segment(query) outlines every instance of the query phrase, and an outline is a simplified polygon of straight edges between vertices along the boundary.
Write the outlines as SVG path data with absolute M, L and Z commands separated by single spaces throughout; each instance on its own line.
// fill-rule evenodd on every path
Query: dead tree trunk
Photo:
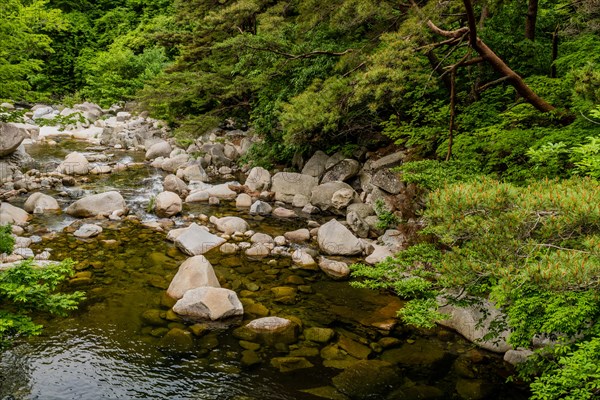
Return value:
M 525 38 L 534 41 L 535 39 L 535 32 L 538 10 L 538 0 L 529 0 L 527 13 L 526 15 L 525 34 Z
M 501 75 L 501 78 L 491 83 L 503 82 L 505 81 L 512 85 L 520 96 L 540 111 L 545 112 L 551 111 L 556 108 L 548 103 L 534 92 L 515 71 L 514 71 L 498 56 L 477 36 L 477 30 L 475 17 L 471 0 L 463 0 L 467 17 L 468 27 L 464 27 L 454 31 L 444 31 L 428 20 L 428 25 L 431 30 L 441 36 L 454 40 L 443 41 L 449 45 L 457 45 L 460 39 L 467 36 L 471 48 L 477 52 L 483 61 L 487 62 L 495 71 Z M 465 65 L 470 62 L 467 60 L 449 68 L 453 68 L 459 66 L 464 63 Z M 483 86 L 489 87 L 489 84 Z

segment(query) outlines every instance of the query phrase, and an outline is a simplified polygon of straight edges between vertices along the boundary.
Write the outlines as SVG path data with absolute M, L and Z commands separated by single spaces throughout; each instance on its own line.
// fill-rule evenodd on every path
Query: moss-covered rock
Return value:
M 277 368 L 282 372 L 289 372 L 294 371 L 300 369 L 311 368 L 314 366 L 311 362 L 306 359 L 302 357 L 276 357 L 271 360 L 271 365 Z
M 333 384 L 337 390 L 355 400 L 382 398 L 384 394 L 390 392 L 394 386 L 400 384 L 400 379 L 399 372 L 390 364 L 386 362 L 377 360 L 364 360 L 356 363 L 343 371 L 332 379 Z

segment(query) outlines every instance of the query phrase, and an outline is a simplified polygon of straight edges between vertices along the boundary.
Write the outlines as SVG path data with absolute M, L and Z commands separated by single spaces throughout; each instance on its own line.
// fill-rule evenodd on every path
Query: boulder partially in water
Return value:
M 228 289 L 211 287 L 202 287 L 186 291 L 182 298 L 177 302 L 173 308 L 174 312 L 188 319 L 196 321 L 218 321 L 236 317 L 241 317 L 243 314 L 243 307 L 234 291 Z
M 155 205 L 155 211 L 157 216 L 163 218 L 168 218 L 177 214 L 182 211 L 182 203 L 181 199 L 178 194 L 173 192 L 167 191 L 163 191 L 157 195 Z
M 270 316 L 253 320 L 245 326 L 245 329 L 255 334 L 258 340 L 268 345 L 274 345 L 278 343 L 290 344 L 297 341 L 298 327 L 295 323 L 288 319 L 274 316 Z
M 192 223 L 188 228 L 182 229 L 178 232 L 175 241 L 176 246 L 185 253 L 192 256 L 203 254 L 214 248 L 219 246 L 225 242 L 225 239 L 224 239 L 212 234 L 195 223 Z
M 66 213 L 73 216 L 82 218 L 91 217 L 98 215 L 109 215 L 118 210 L 126 210 L 126 205 L 125 201 L 120 193 L 116 191 L 111 191 L 103 193 L 87 196 L 73 203 L 66 209 Z
M 12 224 L 21 226 L 27 224 L 27 222 L 31 216 L 24 210 L 3 201 L 0 205 L 0 224 Z
M 60 164 L 58 168 L 58 172 L 67 175 L 84 175 L 88 173 L 90 169 L 89 162 L 83 154 L 76 152 L 72 152 L 66 156 L 65 160 Z
M 61 209 L 57 201 L 52 197 L 48 195 L 39 192 L 31 194 L 24 204 L 25 211 L 32 213 L 43 213 L 47 211 L 56 211 Z
M 351 231 L 335 219 L 333 219 L 320 227 L 318 231 L 318 243 L 321 250 L 325 253 L 331 255 L 356 255 L 362 253 L 364 246 L 362 242 L 353 235 Z
M 178 271 L 172 280 L 167 290 L 167 294 L 174 299 L 181 299 L 188 290 L 194 289 L 200 287 L 210 287 L 221 288 L 213 268 L 209 261 L 203 255 L 199 255 L 187 259 L 179 268 Z

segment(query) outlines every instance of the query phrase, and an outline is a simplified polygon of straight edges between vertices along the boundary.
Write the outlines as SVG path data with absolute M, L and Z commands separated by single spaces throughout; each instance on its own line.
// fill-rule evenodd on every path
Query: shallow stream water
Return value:
M 206 254 L 223 286 L 235 290 L 245 306 L 245 322 L 267 314 L 294 319 L 304 327 L 328 327 L 336 332 L 330 343 L 320 344 L 302 340 L 290 346 L 262 347 L 256 352 L 263 362 L 249 368 L 241 363 L 243 349 L 232 328 L 196 335 L 191 343 L 173 345 L 164 339 L 167 331 L 174 328 L 189 329 L 187 325 L 168 312 L 170 303 L 165 296 L 165 289 L 186 256 L 167 241 L 165 233 L 148 228 L 139 221 L 101 221 L 104 233 L 92 239 L 78 239 L 72 235 L 74 219 L 62 214 L 35 217 L 27 233 L 41 235 L 44 239 L 33 250 L 52 249 L 52 259 L 72 258 L 78 273 L 69 286 L 87 292 L 87 300 L 67 318 L 38 318 L 46 326 L 41 336 L 16 342 L 14 346 L 0 354 L 0 399 L 319 399 L 305 390 L 332 386 L 332 378 L 341 373 L 340 367 L 357 361 L 337 346 L 343 341 L 353 345 L 358 353 L 368 351 L 368 358 L 389 361 L 397 366 L 397 382 L 373 395 L 373 399 L 463 398 L 467 390 L 484 393 L 486 399 L 523 399 L 527 397 L 520 387 L 505 382 L 509 370 L 498 355 L 479 350 L 459 336 L 444 329 L 417 331 L 398 324 L 394 314 L 403 305 L 396 296 L 352 287 L 346 282 L 332 281 L 321 272 L 293 269 L 289 257 L 249 260 L 242 255 L 224 256 L 217 249 Z M 87 193 L 114 189 L 121 192 L 134 213 L 143 221 L 154 218 L 143 210 L 151 196 L 159 192 L 162 173 L 147 166 L 138 166 L 116 174 L 91 177 L 80 186 Z M 302 220 L 289 221 L 272 218 L 252 218 L 247 212 L 227 205 L 219 206 L 198 205 L 184 209 L 185 218 L 174 221 L 180 224 L 202 213 L 209 215 L 237 215 L 247 220 L 253 230 L 275 236 L 306 225 Z M 87 151 L 88 144 L 65 139 L 54 147 L 38 145 L 28 150 L 42 166 L 55 163 L 71 150 Z M 281 372 L 270 364 L 271 358 L 303 354 L 314 366 L 289 372 Z M 112 151 L 112 162 L 139 162 L 144 154 Z M 294 297 L 277 300 L 272 288 L 292 288 Z M 158 322 L 142 317 L 152 311 L 162 317 Z M 337 364 L 321 356 L 337 351 Z M 73 200 L 67 197 L 60 203 L 65 206 Z

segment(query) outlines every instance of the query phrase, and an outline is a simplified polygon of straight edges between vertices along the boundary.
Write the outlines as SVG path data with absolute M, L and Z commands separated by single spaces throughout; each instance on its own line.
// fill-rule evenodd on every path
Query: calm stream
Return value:
M 142 223 L 156 219 L 144 210 L 151 196 L 162 190 L 161 179 L 165 174 L 143 165 L 115 174 L 92 176 L 80 187 L 67 189 L 67 196 L 56 196 L 64 209 L 81 190 L 88 193 L 117 189 L 124 196 L 131 210 L 140 220 L 102 221 L 103 234 L 91 239 L 78 239 L 72 235 L 74 219 L 65 214 L 35 216 L 26 235 L 39 235 L 44 239 L 33 247 L 36 252 L 49 247 L 54 261 L 69 257 L 75 261 L 78 273 L 71 286 L 87 293 L 87 300 L 68 317 L 39 320 L 46 326 L 41 336 L 16 342 L 14 346 L 0 354 L 0 399 L 276 399 L 323 399 L 304 391 L 330 386 L 332 378 L 342 371 L 329 362 L 325 367 L 323 356 L 341 337 L 370 351 L 368 359 L 381 359 L 398 365 L 398 385 L 373 399 L 461 398 L 456 389 L 460 381 L 477 382 L 489 399 L 526 399 L 528 394 L 515 385 L 506 383 L 509 370 L 500 356 L 479 349 L 448 330 L 416 331 L 395 323 L 395 313 L 402 303 L 395 296 L 350 287 L 347 282 L 333 281 L 321 272 L 292 269 L 290 258 L 268 258 L 258 261 L 239 255 L 225 256 L 216 249 L 206 254 L 222 285 L 237 292 L 246 309 L 245 322 L 257 318 L 266 311 L 271 315 L 299 319 L 304 327 L 326 327 L 334 329 L 337 336 L 328 344 L 319 344 L 301 340 L 288 348 L 263 346 L 258 352 L 263 363 L 249 367 L 241 363 L 243 349 L 233 327 L 197 336 L 191 345 L 183 346 L 164 341 L 164 334 L 173 327 L 188 328 L 167 312 L 170 305 L 164 292 L 178 267 L 187 257 L 166 240 L 166 233 L 147 227 Z M 252 230 L 275 236 L 305 226 L 305 221 L 253 217 L 228 205 L 214 206 L 184 207 L 184 216 L 175 220 L 175 227 L 196 219 L 201 214 L 222 216 L 233 215 L 246 219 Z M 86 143 L 64 140 L 57 146 L 37 145 L 27 149 L 38 162 L 38 168 L 53 168 L 69 151 L 76 150 L 89 154 L 101 154 Z M 283 373 L 270 365 L 270 359 L 294 354 L 304 356 L 315 366 Z M 127 163 L 143 161 L 143 153 L 110 150 L 112 161 Z M 295 301 L 274 301 L 273 287 L 293 287 L 296 293 Z M 141 316 L 153 309 L 165 318 L 159 323 Z M 338 364 L 355 360 L 344 353 Z

